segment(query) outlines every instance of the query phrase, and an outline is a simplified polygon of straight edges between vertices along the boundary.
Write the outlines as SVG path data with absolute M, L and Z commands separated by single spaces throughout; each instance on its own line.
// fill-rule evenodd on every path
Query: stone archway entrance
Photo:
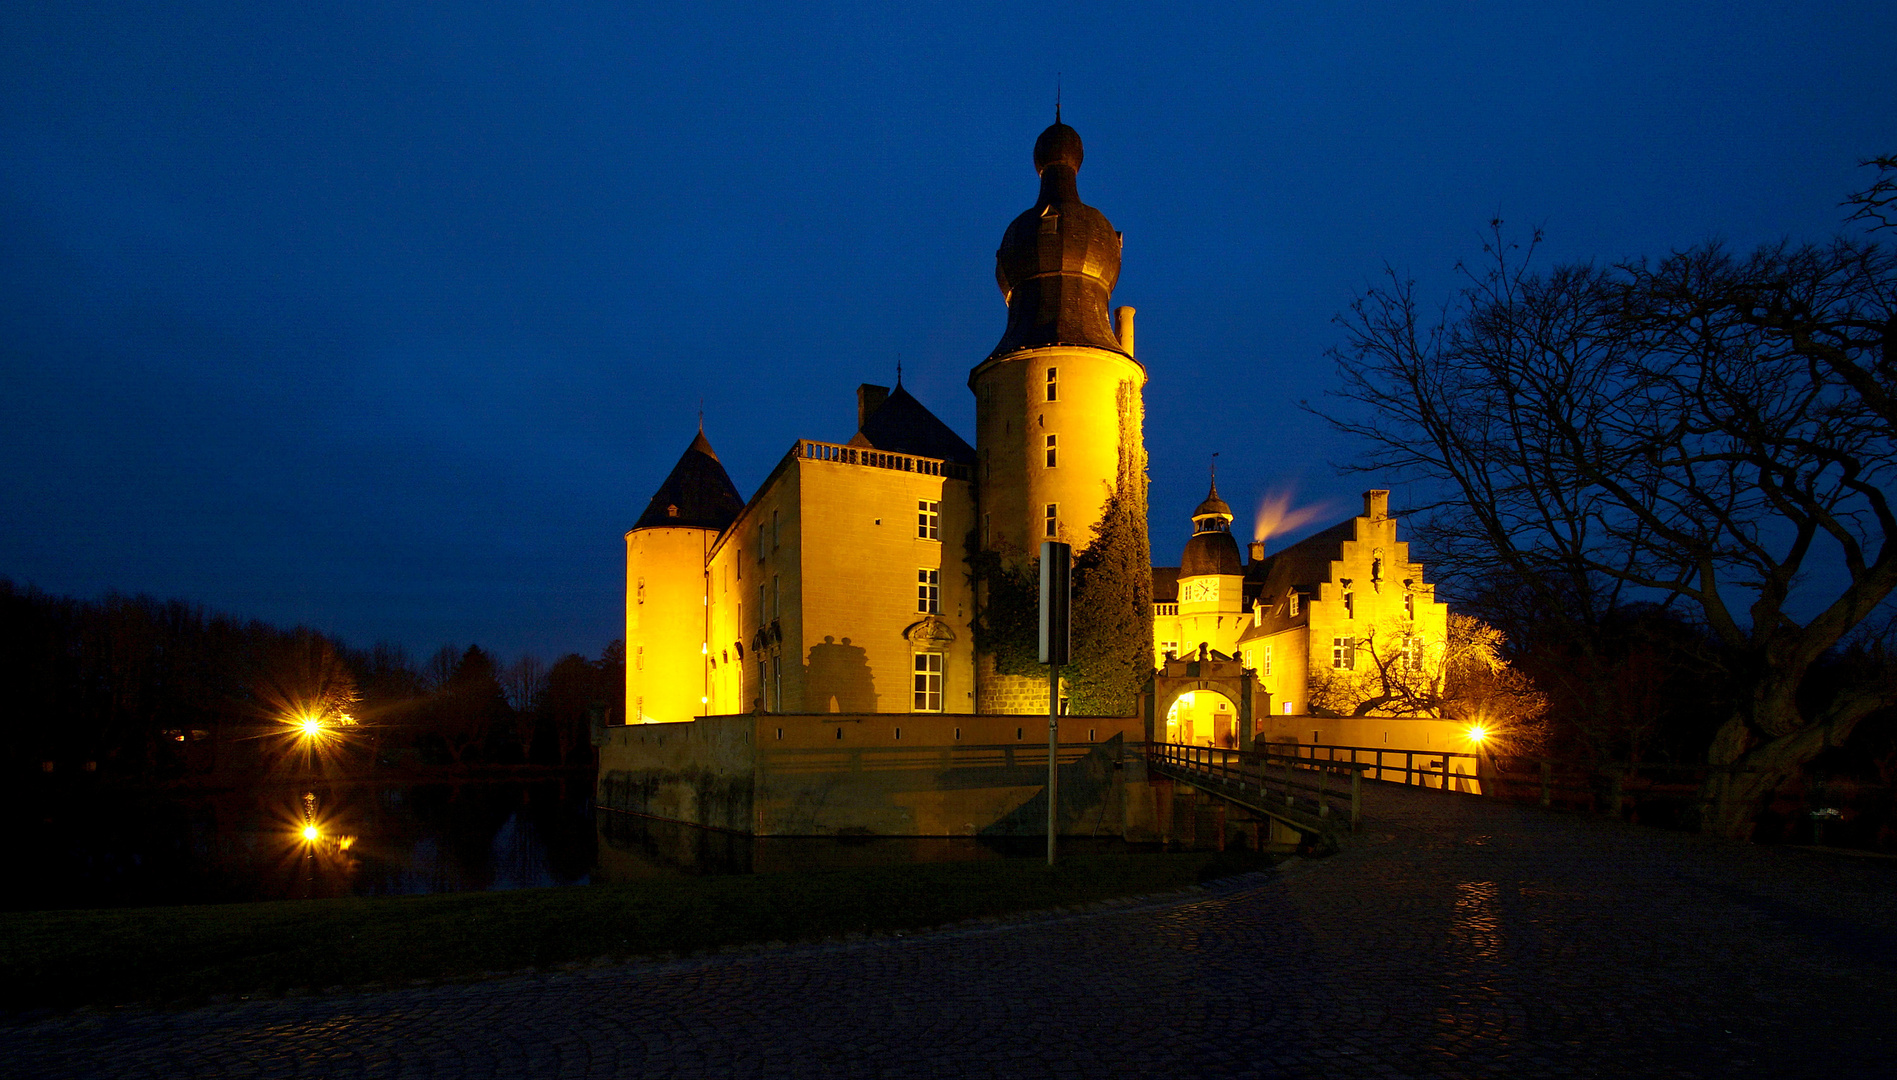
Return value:
M 1221 697 L 1235 708 L 1232 744 L 1241 751 L 1253 749 L 1257 726 L 1257 717 L 1271 713 L 1270 696 L 1252 672 L 1244 668 L 1240 660 L 1221 656 L 1202 647 L 1199 654 L 1178 659 L 1169 659 L 1157 670 L 1139 699 L 1147 741 L 1166 741 L 1168 717 L 1182 700 L 1195 701 L 1202 695 Z M 1216 740 L 1219 733 L 1215 727 L 1209 734 Z

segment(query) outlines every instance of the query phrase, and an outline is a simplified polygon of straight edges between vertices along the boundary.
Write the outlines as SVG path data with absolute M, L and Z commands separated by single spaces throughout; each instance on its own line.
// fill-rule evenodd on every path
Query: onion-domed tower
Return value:
M 1117 327 L 1108 306 L 1120 269 L 1122 237 L 1100 211 L 1082 202 L 1076 187 L 1084 150 L 1078 132 L 1061 122 L 1057 108 L 1055 122 L 1037 138 L 1032 159 L 1040 179 L 1039 198 L 1009 224 L 996 255 L 997 280 L 1008 309 L 1007 329 L 991 354 L 971 371 L 969 384 L 976 396 L 978 525 L 981 548 L 1019 566 L 1035 560 L 1042 540 L 1059 539 L 1080 549 L 1089 544 L 1111 498 L 1122 498 L 1144 519 L 1146 479 L 1142 429 L 1145 369 L 1134 357 L 1133 308 L 1119 308 Z M 1045 707 L 1044 691 L 1011 687 L 984 662 L 980 708 L 984 712 L 1017 711 L 1015 697 L 1022 696 L 1026 711 Z

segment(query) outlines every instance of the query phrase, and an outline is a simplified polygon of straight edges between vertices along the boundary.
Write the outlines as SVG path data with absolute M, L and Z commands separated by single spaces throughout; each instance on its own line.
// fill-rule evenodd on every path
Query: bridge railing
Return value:
M 1282 747 L 1280 752 L 1328 762 L 1363 764 L 1371 772 L 1370 779 L 1445 790 L 1480 794 L 1480 760 L 1476 754 L 1445 751 L 1396 750 L 1386 747 L 1362 747 L 1326 744 L 1285 744 L 1269 744 Z
M 1361 823 L 1361 786 L 1364 773 L 1373 766 L 1261 750 L 1245 751 L 1201 745 L 1157 742 L 1146 744 L 1148 765 L 1192 781 L 1216 786 L 1235 801 L 1271 812 L 1279 808 L 1325 820 L 1343 819 L 1354 833 Z

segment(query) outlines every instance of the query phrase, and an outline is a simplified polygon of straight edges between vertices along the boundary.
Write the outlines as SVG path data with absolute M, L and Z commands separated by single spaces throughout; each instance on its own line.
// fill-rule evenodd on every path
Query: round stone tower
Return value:
M 1036 561 L 1040 542 L 1056 538 L 1081 550 L 1089 544 L 1111 496 L 1137 483 L 1139 505 L 1144 506 L 1143 391 L 1147 373 L 1134 357 L 1133 308 L 1119 308 L 1117 325 L 1109 314 L 1109 301 L 1120 270 L 1122 237 L 1100 211 L 1082 202 L 1076 188 L 1084 151 L 1078 133 L 1057 118 L 1035 141 L 1033 160 L 1041 182 L 1038 200 L 1009 225 L 996 256 L 997 280 L 1008 309 L 1007 329 L 992 353 L 971 372 L 969 384 L 976 396 L 978 533 L 981 549 L 1019 567 Z M 983 661 L 979 707 L 984 713 L 1044 710 L 1045 688 L 993 674 L 992 657 Z

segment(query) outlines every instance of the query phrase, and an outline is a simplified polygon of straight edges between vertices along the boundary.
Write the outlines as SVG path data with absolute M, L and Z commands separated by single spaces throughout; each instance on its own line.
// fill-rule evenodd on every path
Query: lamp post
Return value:
M 1048 778 L 1047 787 L 1048 812 L 1047 863 L 1054 866 L 1056 857 L 1058 815 L 1058 750 L 1059 670 L 1070 658 L 1071 591 L 1071 546 L 1057 541 L 1044 541 L 1041 546 L 1039 660 L 1048 665 L 1049 691 Z

